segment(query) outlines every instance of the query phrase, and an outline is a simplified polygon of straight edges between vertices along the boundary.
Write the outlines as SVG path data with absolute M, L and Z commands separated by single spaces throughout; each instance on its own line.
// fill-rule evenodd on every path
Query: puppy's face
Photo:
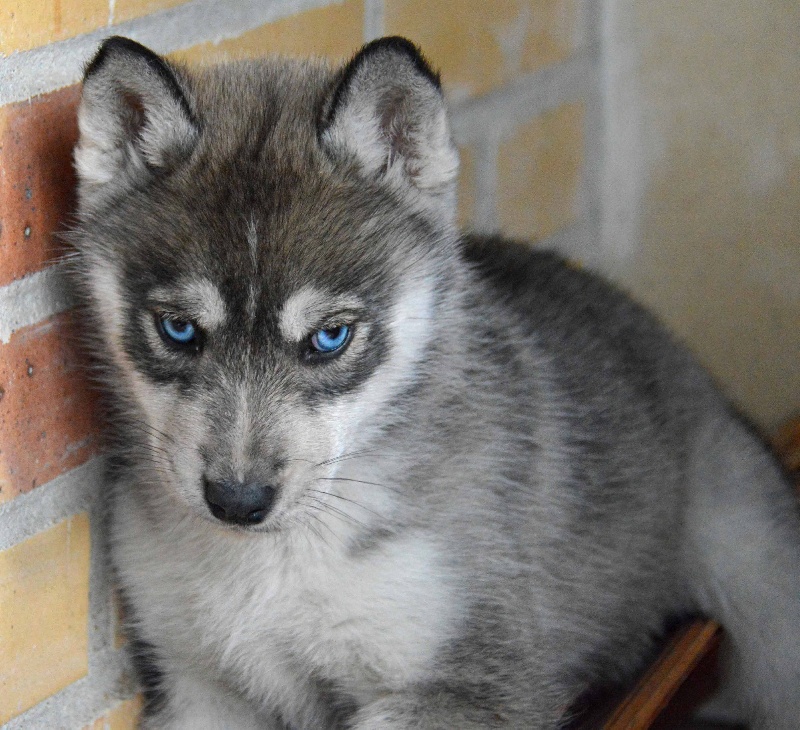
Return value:
M 295 64 L 220 69 L 199 77 L 186 76 L 132 42 L 109 41 L 88 70 L 81 113 L 82 138 L 75 156 L 81 180 L 81 224 L 76 236 L 94 324 L 94 341 L 109 368 L 123 420 L 134 441 L 124 446 L 165 492 L 199 516 L 241 530 L 287 529 L 324 503 L 342 459 L 365 448 L 376 434 L 389 425 L 397 401 L 424 373 L 421 367 L 441 294 L 436 285 L 453 252 L 451 189 L 453 160 L 439 184 L 418 137 L 429 120 L 444 135 L 439 157 L 451 150 L 438 91 L 408 46 L 369 47 L 341 72 Z M 409 105 L 422 92 L 420 111 L 397 111 L 398 98 Z M 399 67 L 400 85 L 385 82 L 386 65 Z M 354 150 L 354 132 L 370 147 L 362 160 Z M 392 110 L 379 113 L 371 102 L 382 92 Z M 381 67 L 366 98 L 361 87 L 376 74 L 375 63 Z

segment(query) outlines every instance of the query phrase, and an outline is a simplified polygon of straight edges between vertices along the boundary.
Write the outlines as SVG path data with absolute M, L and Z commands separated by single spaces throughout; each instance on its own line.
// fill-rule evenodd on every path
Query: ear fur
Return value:
M 455 214 L 455 185 L 458 168 L 458 155 L 452 141 L 438 75 L 434 73 L 414 44 L 402 37 L 386 37 L 367 44 L 342 71 L 323 118 L 321 142 L 334 158 L 355 160 L 366 176 L 386 180 L 414 192 L 423 204 L 452 219 Z
M 80 136 L 74 155 L 79 184 L 79 205 L 81 212 L 96 210 L 128 189 L 144 183 L 151 177 L 169 169 L 191 152 L 199 133 L 199 127 L 192 111 L 185 82 L 174 67 L 145 47 L 129 39 L 115 36 L 104 41 L 95 57 L 86 68 L 78 117 Z

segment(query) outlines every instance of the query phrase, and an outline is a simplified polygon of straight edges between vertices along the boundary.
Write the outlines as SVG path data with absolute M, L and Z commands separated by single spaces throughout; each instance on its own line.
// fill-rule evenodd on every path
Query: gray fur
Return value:
M 636 669 L 669 618 L 700 610 L 720 619 L 728 629 L 749 713 L 760 728 L 791 728 L 800 714 L 800 532 L 796 504 L 778 468 L 691 358 L 650 315 L 592 275 L 570 269 L 553 256 L 505 241 L 461 238 L 453 227 L 454 155 L 436 79 L 408 44 L 386 39 L 369 46 L 346 69 L 276 59 L 192 72 L 165 65 L 172 82 L 132 45 L 112 41 L 89 68 L 81 109 L 81 138 L 76 155 L 81 182 L 78 280 L 87 298 L 86 330 L 104 366 L 116 438 L 111 535 L 112 555 L 149 693 L 145 728 L 554 728 L 580 692 L 601 682 L 626 678 Z M 262 524 L 239 528 L 216 521 L 203 497 L 203 479 L 273 484 L 276 502 Z M 338 358 L 316 362 L 301 331 L 351 323 L 353 340 Z M 156 319 L 165 313 L 203 324 L 201 351 L 178 351 L 157 333 Z M 369 150 L 352 130 L 370 130 Z M 122 124 L 132 103 L 139 122 Z

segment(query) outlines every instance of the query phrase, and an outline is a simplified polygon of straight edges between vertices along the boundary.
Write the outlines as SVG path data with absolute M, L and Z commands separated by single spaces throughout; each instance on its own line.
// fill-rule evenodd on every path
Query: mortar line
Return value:
M 68 518 L 91 508 L 102 484 L 105 465 L 103 457 L 96 457 L 82 465 L 0 505 L 0 551 L 7 549 L 39 533 Z
M 0 287 L 0 343 L 7 343 L 15 331 L 42 321 L 53 315 L 66 310 L 75 303 L 65 279 L 64 264 L 56 264 Z
M 481 139 L 488 128 L 501 140 L 511 135 L 519 125 L 564 103 L 584 99 L 589 93 L 594 59 L 589 50 L 585 50 L 560 63 L 545 67 L 481 96 L 451 104 L 451 119 L 454 137 L 461 145 Z
M 127 36 L 150 47 L 158 53 L 171 53 L 205 42 L 218 43 L 268 23 L 308 10 L 341 3 L 345 0 L 192 0 L 182 5 L 114 25 L 101 27 L 92 32 L 37 48 L 11 54 L 0 59 L 0 105 L 22 101 L 78 82 L 82 76 L 84 67 L 104 38 L 115 34 Z
M 368 42 L 374 39 L 381 37 L 385 34 L 385 12 L 383 0 L 364 0 L 364 41 Z

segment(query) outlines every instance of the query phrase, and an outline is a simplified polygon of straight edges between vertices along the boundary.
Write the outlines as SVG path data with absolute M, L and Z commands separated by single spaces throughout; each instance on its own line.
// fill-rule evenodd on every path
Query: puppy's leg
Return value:
M 162 699 L 152 711 L 146 712 L 141 724 L 143 730 L 283 730 L 281 722 L 261 714 L 245 700 L 217 683 L 187 675 L 164 676 L 162 687 Z
M 359 710 L 348 727 L 352 730 L 409 730 L 423 728 L 427 730 L 485 730 L 489 728 L 525 728 L 529 730 L 550 730 L 558 726 L 563 712 L 555 702 L 544 702 L 526 701 L 524 708 L 507 702 L 499 703 L 466 698 L 448 690 L 425 690 L 397 693 L 368 704 Z
M 793 489 L 767 450 L 737 420 L 719 418 L 698 435 L 692 467 L 687 516 L 686 575 L 700 608 L 723 623 L 729 648 L 731 678 L 735 683 L 735 694 L 754 727 L 770 730 L 796 730 L 800 725 L 800 512 Z

